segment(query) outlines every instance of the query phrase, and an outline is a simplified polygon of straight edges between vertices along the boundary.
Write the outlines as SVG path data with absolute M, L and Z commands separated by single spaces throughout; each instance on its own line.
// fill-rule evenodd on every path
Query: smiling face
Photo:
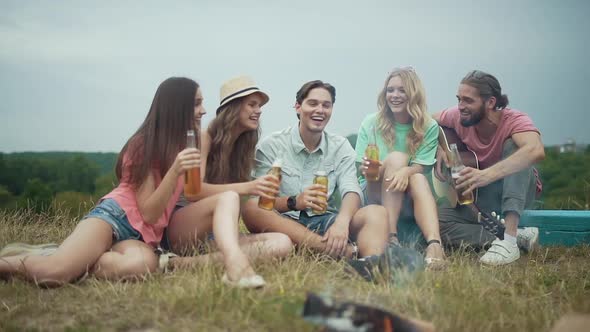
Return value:
M 240 108 L 239 115 L 239 125 L 244 131 L 257 130 L 259 126 L 259 121 L 261 113 L 262 113 L 261 106 L 264 100 L 262 96 L 257 93 L 253 93 L 253 94 L 243 97 Z
M 460 122 L 462 126 L 467 127 L 478 124 L 485 116 L 486 104 L 480 95 L 478 90 L 476 88 L 466 84 L 460 84 L 457 95 L 459 112 L 460 112 Z
M 389 81 L 386 87 L 385 97 L 387 104 L 393 114 L 407 112 L 407 107 L 409 99 L 404 86 L 402 80 L 400 76 L 393 76 Z
M 198 128 L 201 126 L 201 120 L 203 115 L 207 113 L 203 105 L 203 98 L 202 93 L 200 88 L 197 88 L 195 95 L 194 117 L 195 127 Z
M 332 96 L 328 90 L 320 87 L 311 90 L 301 104 L 297 103 L 295 107 L 296 111 L 300 118 L 300 125 L 301 129 L 310 133 L 321 133 L 324 129 L 330 119 L 333 108 Z

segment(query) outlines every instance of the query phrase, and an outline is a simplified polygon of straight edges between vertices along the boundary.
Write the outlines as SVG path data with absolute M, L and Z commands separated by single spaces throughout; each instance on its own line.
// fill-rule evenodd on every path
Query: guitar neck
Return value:
M 477 156 L 473 151 L 469 150 L 466 144 L 461 140 L 457 134 L 453 129 L 448 127 L 440 126 L 439 135 L 439 143 L 443 148 L 448 155 L 450 155 L 450 144 L 456 144 L 458 150 L 461 157 L 462 161 L 465 166 L 475 168 L 479 168 L 479 164 Z

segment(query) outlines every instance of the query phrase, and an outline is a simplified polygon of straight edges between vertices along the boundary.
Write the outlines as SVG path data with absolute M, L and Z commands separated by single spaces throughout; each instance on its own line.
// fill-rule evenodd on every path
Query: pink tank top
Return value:
M 169 200 L 164 212 L 155 224 L 149 224 L 145 222 L 139 210 L 136 197 L 136 192 L 129 183 L 124 180 L 129 178 L 130 169 L 132 169 L 131 162 L 125 154 L 123 161 L 122 170 L 122 179 L 120 184 L 112 191 L 103 197 L 101 200 L 110 198 L 116 201 L 125 212 L 131 226 L 140 233 L 145 243 L 156 248 L 162 239 L 164 229 L 168 226 L 175 205 L 183 189 L 183 176 L 179 177 L 173 194 Z M 162 180 L 158 173 L 155 169 L 153 172 L 156 187 L 159 186 Z

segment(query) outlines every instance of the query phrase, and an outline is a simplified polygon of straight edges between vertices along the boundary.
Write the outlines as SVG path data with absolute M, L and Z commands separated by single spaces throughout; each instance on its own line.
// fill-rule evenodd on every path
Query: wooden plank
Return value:
M 580 232 L 558 231 L 545 231 L 540 229 L 539 240 L 539 244 L 542 246 L 560 245 L 569 246 L 573 246 L 583 244 L 590 244 L 590 232 Z
M 520 227 L 530 227 L 528 226 L 538 227 L 543 230 L 554 231 L 590 232 L 590 211 L 553 210 L 525 210 L 521 216 Z

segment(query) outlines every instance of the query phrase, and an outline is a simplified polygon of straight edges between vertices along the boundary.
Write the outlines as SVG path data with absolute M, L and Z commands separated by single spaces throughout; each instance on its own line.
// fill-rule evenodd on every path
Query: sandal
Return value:
M 429 270 L 443 270 L 447 267 L 448 263 L 444 257 L 444 249 L 443 252 L 443 258 L 429 257 L 425 257 L 424 259 L 426 264 L 426 268 Z M 427 242 L 426 248 L 433 244 L 437 244 L 441 247 L 441 251 L 442 249 L 441 241 L 436 239 L 432 239 Z
M 170 271 L 170 259 L 179 256 L 170 251 L 167 251 L 158 246 L 158 248 L 156 248 L 155 253 L 158 257 L 158 271 L 162 273 L 166 273 Z
M 266 283 L 262 276 L 256 274 L 248 277 L 243 277 L 237 280 L 238 281 L 233 281 L 228 278 L 227 273 L 224 273 L 221 279 L 222 283 L 226 284 L 226 285 L 238 288 L 261 288 L 266 285 Z

